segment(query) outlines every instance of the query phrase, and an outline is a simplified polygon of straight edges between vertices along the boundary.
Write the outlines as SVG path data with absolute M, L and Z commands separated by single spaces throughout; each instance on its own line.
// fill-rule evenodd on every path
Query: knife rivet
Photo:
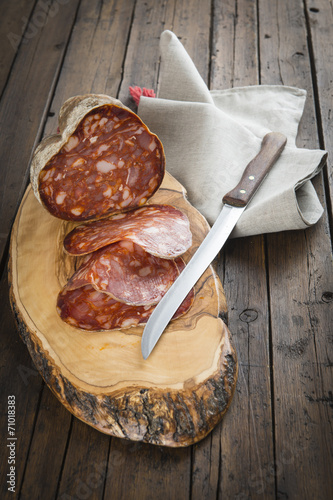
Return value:
M 250 179 L 248 180 L 254 180 L 254 176 L 252 175 L 251 174 L 248 178 Z
M 245 194 L 246 192 L 246 190 L 242 189 L 241 188 L 240 193 Z

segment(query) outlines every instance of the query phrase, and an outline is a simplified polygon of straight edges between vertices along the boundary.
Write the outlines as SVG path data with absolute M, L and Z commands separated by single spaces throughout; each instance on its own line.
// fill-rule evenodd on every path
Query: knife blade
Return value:
M 223 196 L 223 208 L 211 229 L 184 269 L 157 305 L 145 326 L 141 342 L 142 358 L 147 359 L 171 319 L 186 296 L 220 251 L 248 204 L 284 149 L 287 139 L 284 135 L 278 132 L 270 132 L 264 136 L 259 153 L 248 163 L 237 186 Z

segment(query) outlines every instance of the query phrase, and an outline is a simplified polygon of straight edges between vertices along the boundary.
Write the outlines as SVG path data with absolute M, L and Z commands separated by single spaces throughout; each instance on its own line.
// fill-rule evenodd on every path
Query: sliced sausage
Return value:
M 70 255 L 83 255 L 97 250 L 112 243 L 122 240 L 132 241 L 151 254 L 168 259 L 177 257 L 189 249 L 192 243 L 192 237 L 188 217 L 179 210 L 169 205 L 148 205 L 124 214 L 115 215 L 106 220 L 96 221 L 78 226 L 67 235 L 64 241 L 64 248 Z
M 111 296 L 96 290 L 92 285 L 86 285 L 82 287 L 74 290 L 65 290 L 58 296 L 57 308 L 62 320 L 74 327 L 91 331 L 122 329 L 145 324 L 148 320 L 156 305 L 139 306 L 126 304 L 115 300 Z M 193 301 L 193 292 L 192 290 L 178 309 L 172 319 L 176 319 L 187 312 Z
M 58 295 L 57 308 L 60 317 L 66 322 L 81 329 L 90 330 L 99 330 L 119 328 L 125 328 L 145 323 L 156 305 L 170 287 L 184 267 L 184 261 L 179 257 L 175 259 L 164 259 L 148 254 L 141 247 L 130 241 L 121 241 L 101 249 L 87 256 L 79 269 L 72 277 Z M 184 313 L 189 309 L 193 301 L 194 294 L 192 290 L 176 313 L 175 318 Z
M 142 305 L 152 305 L 158 302 L 179 274 L 177 265 L 178 261 L 156 257 L 148 253 L 141 247 L 130 241 L 120 241 L 90 254 L 66 285 L 66 289 L 75 289 L 90 284 L 97 290 L 107 293 L 115 299 L 129 304 Z

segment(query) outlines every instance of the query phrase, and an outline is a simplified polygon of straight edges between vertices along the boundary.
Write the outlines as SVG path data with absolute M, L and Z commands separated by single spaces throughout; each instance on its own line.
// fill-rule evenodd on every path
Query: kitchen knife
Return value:
M 254 157 L 246 167 L 240 181 L 235 188 L 228 192 L 223 198 L 224 205 L 217 219 L 209 232 L 184 269 L 158 304 L 146 324 L 141 341 L 142 356 L 147 359 L 170 320 L 191 289 L 205 271 L 221 249 L 250 201 L 268 173 L 280 155 L 285 146 L 287 139 L 284 135 L 278 132 L 271 132 L 264 136 L 259 153 Z

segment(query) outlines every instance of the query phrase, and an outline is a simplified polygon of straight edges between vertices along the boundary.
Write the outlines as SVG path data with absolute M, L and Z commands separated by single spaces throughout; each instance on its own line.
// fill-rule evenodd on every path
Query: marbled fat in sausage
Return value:
M 192 236 L 188 218 L 183 212 L 169 205 L 147 205 L 138 209 L 122 214 L 115 215 L 106 220 L 92 222 L 78 226 L 65 237 L 64 248 L 70 255 L 82 255 L 90 253 L 110 244 L 122 240 L 132 241 L 151 254 L 167 259 L 174 258 L 186 252 L 192 244 Z
M 110 296 L 102 292 L 98 291 L 91 285 L 86 285 L 80 288 L 72 290 L 65 290 L 58 295 L 57 308 L 62 320 L 74 327 L 79 328 L 84 330 L 95 331 L 119 329 L 124 329 L 145 324 L 148 320 L 156 305 L 136 306 L 117 301 Z M 193 299 L 193 291 L 191 291 L 180 306 L 176 312 L 172 319 L 176 319 L 186 313 L 191 306 Z
M 90 283 L 97 290 L 107 293 L 115 299 L 129 304 L 142 305 L 156 304 L 175 280 L 179 273 L 176 260 L 159 258 L 148 253 L 141 247 L 130 241 L 120 241 L 96 251 L 89 255 L 67 283 L 66 289 L 75 289 Z
M 152 134 L 136 114 L 127 109 L 111 104 L 106 104 L 94 109 L 85 115 L 60 151 L 51 158 L 40 172 L 38 188 L 41 201 L 51 214 L 64 220 L 75 221 L 84 221 L 102 218 L 114 213 L 120 213 L 144 205 L 161 184 L 164 174 L 165 163 L 163 147 L 157 136 Z
M 60 316 L 64 321 L 76 327 L 87 330 L 108 330 L 118 328 L 125 328 L 145 323 L 148 319 L 156 305 L 172 284 L 184 267 L 184 261 L 179 257 L 175 259 L 163 259 L 149 254 L 133 242 L 127 241 L 121 241 L 101 249 L 86 257 L 85 261 L 64 287 L 58 296 L 57 309 Z M 194 297 L 193 289 L 175 314 L 174 318 L 178 317 L 186 312 L 192 304 Z

